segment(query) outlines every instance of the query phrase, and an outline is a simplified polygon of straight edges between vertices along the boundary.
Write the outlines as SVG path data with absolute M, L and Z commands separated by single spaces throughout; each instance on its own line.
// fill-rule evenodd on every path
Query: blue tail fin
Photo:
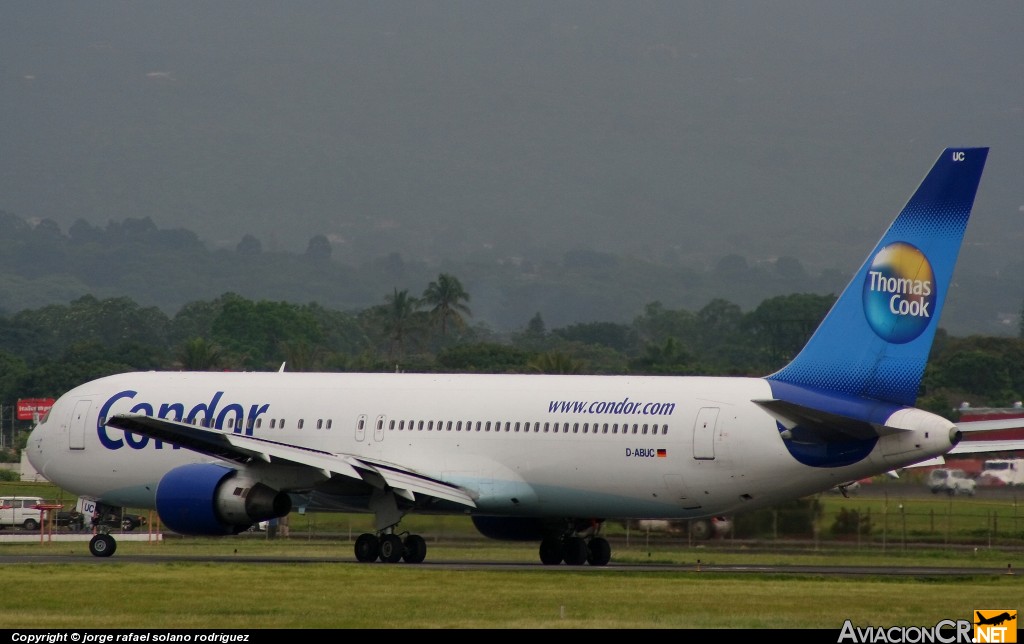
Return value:
M 988 148 L 949 148 L 944 151 L 801 352 L 788 365 L 767 378 L 772 381 L 903 405 L 914 406 L 921 380 L 987 156 Z

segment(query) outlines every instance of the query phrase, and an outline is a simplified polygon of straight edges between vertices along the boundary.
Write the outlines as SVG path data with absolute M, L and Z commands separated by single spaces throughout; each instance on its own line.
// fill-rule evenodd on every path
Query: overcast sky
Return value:
M 307 2 L 303 1 L 45 2 L 10 0 L 0 6 L 0 209 L 27 218 L 53 218 L 66 230 L 79 217 L 98 225 L 131 217 L 150 217 L 160 228 L 186 227 L 212 245 L 232 247 L 248 232 L 270 249 L 303 251 L 312 235 L 328 234 L 339 258 L 401 250 L 433 258 L 487 247 L 506 255 L 588 248 L 662 258 L 721 254 L 731 250 L 754 259 L 792 254 L 813 267 L 842 265 L 853 272 L 945 146 L 992 146 L 962 259 L 998 271 L 1009 256 L 1019 257 L 1024 240 L 1024 4 L 1018 0 L 975 2 L 822 1 L 652 2 L 625 1 Z

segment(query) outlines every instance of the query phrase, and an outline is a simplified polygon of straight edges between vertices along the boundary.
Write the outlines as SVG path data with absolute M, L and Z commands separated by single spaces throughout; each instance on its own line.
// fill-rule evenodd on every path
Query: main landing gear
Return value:
M 603 566 L 609 563 L 611 556 L 611 548 L 609 542 L 602 537 L 594 536 L 588 540 L 581 536 L 573 535 L 564 537 L 548 537 L 541 541 L 539 552 L 542 563 L 546 565 L 558 565 L 564 561 L 567 565 L 580 565 L 587 563 L 593 566 Z
M 369 533 L 363 533 L 355 541 L 355 557 L 360 562 L 373 562 L 378 560 L 385 563 L 395 563 L 402 561 L 409 563 L 420 563 L 424 561 L 427 549 L 427 545 L 425 539 L 419 535 L 409 534 L 404 538 L 392 532 L 386 532 L 379 536 Z

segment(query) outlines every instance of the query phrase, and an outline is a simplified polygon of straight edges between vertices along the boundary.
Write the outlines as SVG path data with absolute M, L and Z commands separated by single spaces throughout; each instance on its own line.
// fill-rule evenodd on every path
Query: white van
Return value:
M 46 503 L 42 497 L 15 496 L 0 497 L 0 528 L 11 526 L 22 527 L 27 530 L 38 530 L 42 521 L 43 510 L 34 507 Z
M 979 476 L 979 483 L 983 485 L 1024 485 L 1024 458 L 1012 458 L 1010 459 L 992 459 L 985 461 L 983 470 Z

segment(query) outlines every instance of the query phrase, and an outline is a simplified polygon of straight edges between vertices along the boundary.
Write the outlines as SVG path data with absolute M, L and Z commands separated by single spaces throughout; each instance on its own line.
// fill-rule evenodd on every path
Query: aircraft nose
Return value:
M 30 433 L 26 446 L 27 459 L 32 466 L 38 472 L 43 473 L 45 469 L 44 446 L 46 442 L 47 428 L 46 418 L 44 418 L 34 426 Z

